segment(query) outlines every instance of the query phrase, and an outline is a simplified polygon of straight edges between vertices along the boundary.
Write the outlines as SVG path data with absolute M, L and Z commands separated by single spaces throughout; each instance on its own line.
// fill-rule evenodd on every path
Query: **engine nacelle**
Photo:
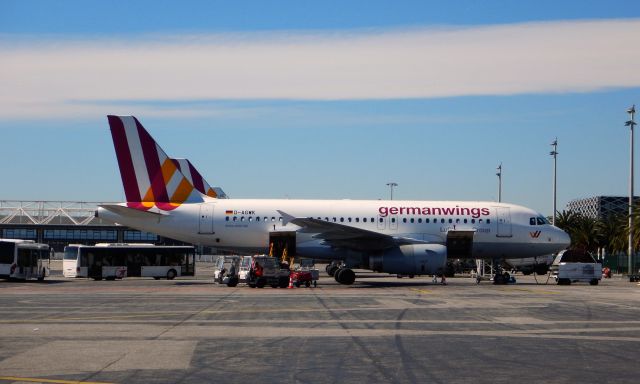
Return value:
M 382 254 L 369 257 L 369 267 L 375 271 L 394 274 L 413 275 L 429 275 L 442 273 L 445 269 L 447 257 L 447 250 L 446 246 L 439 244 L 417 244 L 415 245 L 405 245 L 393 248 L 386 251 Z

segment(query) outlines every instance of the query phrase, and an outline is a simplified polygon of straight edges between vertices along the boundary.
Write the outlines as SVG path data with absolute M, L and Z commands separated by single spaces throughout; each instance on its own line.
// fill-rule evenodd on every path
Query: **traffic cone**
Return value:
M 287 288 L 290 289 L 294 288 L 293 284 L 293 280 L 291 275 L 290 274 L 289 285 Z

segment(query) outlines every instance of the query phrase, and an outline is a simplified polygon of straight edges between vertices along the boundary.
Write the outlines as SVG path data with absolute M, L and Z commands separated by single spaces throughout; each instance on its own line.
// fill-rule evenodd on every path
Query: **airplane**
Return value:
M 512 258 L 535 257 L 552 254 L 569 247 L 570 241 L 568 234 L 549 223 L 545 217 L 531 209 L 513 204 L 484 201 L 328 200 L 254 199 L 223 199 L 211 197 L 198 191 L 135 117 L 109 115 L 108 119 L 127 202 L 118 204 L 105 204 L 98 207 L 96 216 L 105 220 L 191 243 L 244 254 L 267 253 L 270 249 L 277 255 L 286 250 L 287 254 L 332 262 L 328 271 L 341 284 L 352 284 L 356 277 L 353 269 L 359 268 L 399 275 L 437 275 L 443 272 L 448 258 L 478 258 L 498 261 Z

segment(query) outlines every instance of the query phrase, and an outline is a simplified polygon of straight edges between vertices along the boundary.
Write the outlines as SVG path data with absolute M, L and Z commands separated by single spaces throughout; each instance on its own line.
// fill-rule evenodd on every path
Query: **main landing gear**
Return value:
M 346 267 L 344 263 L 334 261 L 326 267 L 326 271 L 329 275 L 334 277 L 337 282 L 344 285 L 350 285 L 354 283 L 355 279 L 355 274 L 352 269 Z

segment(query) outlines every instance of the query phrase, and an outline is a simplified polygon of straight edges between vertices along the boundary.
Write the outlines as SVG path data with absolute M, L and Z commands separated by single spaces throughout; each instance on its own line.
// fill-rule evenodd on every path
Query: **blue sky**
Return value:
M 188 157 L 212 185 L 220 185 L 232 197 L 374 199 L 388 197 L 387 181 L 399 183 L 394 195 L 398 199 L 497 200 L 496 166 L 503 163 L 503 199 L 552 214 L 552 162 L 549 144 L 558 136 L 558 207 L 575 198 L 606 194 L 628 194 L 628 136 L 626 108 L 640 101 L 640 55 L 635 41 L 640 34 L 640 3 L 631 1 L 488 1 L 428 2 L 339 1 L 173 2 L 0 1 L 0 120 L 0 199 L 114 201 L 124 198 L 105 114 L 135 114 L 170 156 Z

